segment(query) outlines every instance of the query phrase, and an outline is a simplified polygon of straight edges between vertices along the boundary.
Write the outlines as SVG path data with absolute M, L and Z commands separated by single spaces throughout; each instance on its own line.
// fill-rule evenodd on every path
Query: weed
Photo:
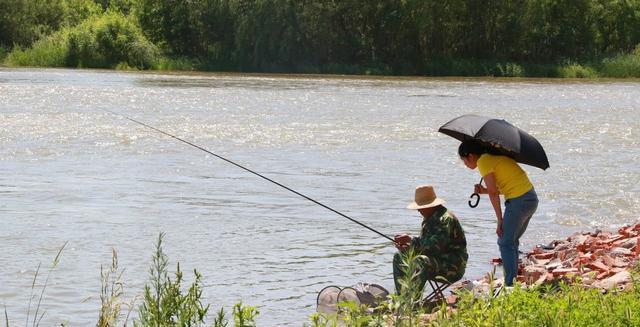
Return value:
M 603 76 L 608 77 L 622 78 L 629 77 L 640 77 L 640 45 L 638 45 L 633 53 L 616 56 L 612 58 L 608 58 L 602 61 L 601 70 Z
M 47 274 L 45 281 L 41 288 L 37 303 L 34 308 L 35 310 L 31 325 L 35 327 L 39 326 L 46 312 L 45 310 L 40 314 L 40 310 L 44 296 L 45 291 L 48 285 L 49 280 L 52 272 L 57 266 L 59 264 L 61 255 L 68 242 L 65 242 L 58 251 Z M 25 327 L 29 326 L 29 322 L 31 314 L 32 305 L 32 301 L 35 297 L 34 294 L 36 291 L 36 285 L 40 272 L 41 264 L 39 264 L 34 275 L 31 286 L 31 290 L 28 303 L 26 316 Z M 10 326 L 8 313 L 5 305 L 5 323 L 6 327 Z
M 174 281 L 168 275 L 168 259 L 162 248 L 164 233 L 160 233 L 153 258 L 153 262 L 150 272 L 151 286 L 145 284 L 144 300 L 139 309 L 139 320 L 134 321 L 134 326 L 205 326 L 204 320 L 210 305 L 204 306 L 201 301 L 202 290 L 200 282 L 202 276 L 194 269 L 195 280 L 184 294 L 181 287 L 183 275 L 178 262 Z
M 104 269 L 101 265 L 101 293 L 100 297 L 101 301 L 101 307 L 97 327 L 116 327 L 120 319 L 122 307 L 126 305 L 130 308 L 129 309 L 122 325 L 126 326 L 131 312 L 133 308 L 133 303 L 127 304 L 121 300 L 124 292 L 124 284 L 122 281 L 122 277 L 123 271 L 118 269 L 118 262 L 117 253 L 114 248 L 112 252 L 112 262 L 109 269 Z

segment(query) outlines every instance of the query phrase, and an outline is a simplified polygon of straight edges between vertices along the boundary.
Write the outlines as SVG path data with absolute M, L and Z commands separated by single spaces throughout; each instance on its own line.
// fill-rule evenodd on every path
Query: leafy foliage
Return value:
M 178 263 L 174 280 L 170 279 L 168 271 L 168 259 L 162 248 L 163 232 L 158 238 L 152 266 L 150 270 L 150 278 L 151 286 L 145 284 L 144 300 L 139 309 L 139 320 L 134 321 L 134 326 L 205 326 L 205 317 L 209 307 L 202 304 L 201 299 L 202 291 L 200 281 L 201 275 L 194 269 L 195 280 L 184 294 L 181 286 L 183 276 Z
M 38 41 L 64 29 L 81 26 L 70 34 L 74 40 L 70 48 L 76 54 L 62 65 L 90 67 L 119 67 L 181 69 L 186 66 L 176 63 L 192 62 L 188 69 L 281 72 L 455 75 L 529 76 L 593 76 L 593 70 L 612 66 L 602 60 L 615 57 L 614 71 L 627 68 L 620 62 L 634 58 L 627 57 L 640 42 L 640 0 L 496 0 L 488 1 L 466 0 L 352 0 L 334 1 L 312 0 L 64 0 L 0 0 L 0 27 L 0 46 L 18 51 L 33 46 L 43 46 Z M 109 24 L 131 40 L 125 48 L 111 37 L 105 40 L 92 34 Z M 95 17 L 105 17 L 110 23 L 92 23 Z M 538 69 L 541 63 L 552 69 Z M 632 64 L 630 75 L 637 76 Z M 36 51 L 38 57 L 48 56 Z
M 92 0 L 51 0 L 47 1 L 29 0 L 0 0 L 0 46 L 11 47 L 15 45 L 23 47 L 29 46 L 38 40 L 55 32 L 64 27 L 74 26 L 84 20 L 93 15 L 100 13 L 100 7 Z
M 158 49 L 144 37 L 139 28 L 135 23 L 120 13 L 110 10 L 99 16 L 95 16 L 74 27 L 65 28 L 36 42 L 31 48 L 25 50 L 19 49 L 12 51 L 7 57 L 5 62 L 11 65 L 36 66 L 107 68 L 113 68 L 120 63 L 124 63 L 129 67 L 144 69 L 152 66 L 157 59 Z

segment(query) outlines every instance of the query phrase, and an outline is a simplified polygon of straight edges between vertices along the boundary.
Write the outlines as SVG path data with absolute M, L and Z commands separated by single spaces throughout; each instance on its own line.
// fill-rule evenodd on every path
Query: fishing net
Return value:
M 358 306 L 363 305 L 369 308 L 375 308 L 386 299 L 389 293 L 385 288 L 377 284 L 359 283 L 354 286 L 341 288 L 337 286 L 327 286 L 320 291 L 317 297 L 317 312 L 324 313 L 339 313 L 338 303 L 343 302 L 355 302 Z

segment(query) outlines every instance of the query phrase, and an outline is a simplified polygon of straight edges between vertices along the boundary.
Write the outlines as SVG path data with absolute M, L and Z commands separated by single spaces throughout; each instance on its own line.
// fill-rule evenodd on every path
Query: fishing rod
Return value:
M 145 123 L 129 117 L 123 114 L 118 113 L 102 108 L 98 108 L 116 116 L 122 117 L 130 121 L 138 124 L 170 137 L 195 148 L 205 152 L 259 177 L 283 188 L 318 205 L 335 213 L 391 241 L 395 243 L 394 239 L 338 211 L 316 200 L 297 191 L 248 168 L 241 165 L 235 162 L 193 143 L 154 127 Z

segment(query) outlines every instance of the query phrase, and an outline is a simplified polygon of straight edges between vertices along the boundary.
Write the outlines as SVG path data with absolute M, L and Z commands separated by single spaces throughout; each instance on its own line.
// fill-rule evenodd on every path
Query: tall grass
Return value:
M 578 63 L 569 62 L 557 67 L 557 77 L 566 78 L 595 78 L 599 77 L 598 71 L 594 68 L 587 65 L 582 65 Z
M 40 324 L 45 315 L 46 311 L 40 312 L 42 301 L 52 273 L 59 264 L 62 253 L 68 242 L 65 242 L 58 251 L 48 271 L 44 282 L 40 290 L 37 303 L 32 307 L 36 292 L 38 291 L 37 287 L 37 283 L 40 273 L 41 264 L 38 264 L 31 284 L 29 300 L 28 302 L 25 323 L 25 327 L 30 325 L 34 327 L 40 326 Z M 10 327 L 9 315 L 5 306 L 5 326 Z M 31 317 L 32 309 L 34 310 L 33 317 Z
M 189 71 L 196 70 L 196 67 L 199 67 L 199 63 L 192 59 L 182 57 L 178 58 L 159 57 L 157 60 L 155 60 L 151 68 L 155 70 L 166 71 Z
M 601 69 L 601 73 L 603 77 L 626 78 L 631 77 L 640 78 L 640 46 L 639 44 L 632 53 L 620 55 L 615 57 L 603 60 Z
M 17 48 L 13 49 L 4 59 L 4 63 L 9 66 L 53 67 L 62 67 L 66 66 L 66 59 L 69 49 L 68 42 L 66 42 L 69 33 L 68 29 L 65 28 L 51 35 L 46 37 L 35 42 L 32 47 L 27 49 Z
M 0 46 L 0 63 L 2 63 L 7 55 L 8 53 L 8 49 L 1 45 Z
M 133 303 L 127 303 L 123 301 L 124 287 L 124 283 L 122 279 L 123 270 L 118 269 L 118 264 L 117 253 L 114 248 L 112 252 L 112 262 L 108 270 L 101 266 L 101 292 L 100 297 L 101 301 L 101 305 L 97 327 L 113 327 L 117 326 L 119 321 L 121 321 L 121 317 L 123 306 L 128 306 L 129 308 L 127 315 L 121 325 L 126 326 L 131 312 L 133 308 Z
M 195 280 L 187 287 L 183 287 L 183 274 L 178 263 L 172 279 L 169 273 L 168 257 L 164 252 L 162 246 L 164 233 L 160 233 L 158 237 L 150 271 L 150 284 L 146 284 L 142 301 L 134 313 L 134 303 L 137 297 L 129 302 L 124 301 L 124 283 L 122 279 L 123 271 L 118 266 L 117 252 L 113 249 L 111 265 L 107 268 L 101 267 L 100 279 L 101 283 L 100 294 L 101 305 L 96 327 L 106 327 L 127 326 L 132 313 L 138 317 L 133 321 L 133 326 L 148 327 L 176 327 L 197 326 L 229 327 L 229 318 L 233 319 L 233 327 L 254 327 L 259 313 L 256 307 L 245 305 L 240 302 L 233 306 L 231 317 L 228 317 L 223 308 L 218 311 L 211 324 L 206 321 L 209 304 L 202 304 L 202 293 L 201 274 L 194 270 Z M 38 287 L 38 280 L 41 276 L 41 265 L 38 265 L 31 284 L 31 291 L 27 308 L 25 327 L 39 327 L 46 312 L 41 310 L 45 293 L 52 273 L 59 264 L 61 255 L 67 244 L 66 241 L 56 255 L 41 287 Z M 10 327 L 9 314 L 5 305 L 4 314 L 6 327 Z M 125 316 L 123 309 L 128 309 Z

